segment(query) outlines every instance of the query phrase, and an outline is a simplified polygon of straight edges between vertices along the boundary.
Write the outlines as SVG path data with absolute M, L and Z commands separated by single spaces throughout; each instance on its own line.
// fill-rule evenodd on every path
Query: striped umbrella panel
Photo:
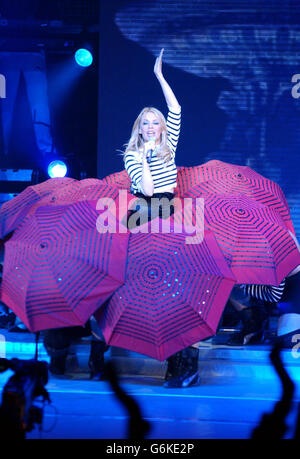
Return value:
M 106 176 L 102 179 L 105 183 L 110 184 L 117 187 L 117 188 L 126 190 L 130 193 L 131 184 L 131 180 L 126 170 L 126 169 L 123 170 Z
M 95 208 L 102 211 L 107 210 L 109 213 L 114 215 L 114 227 L 118 221 L 125 223 L 129 206 L 138 199 L 124 190 L 119 189 L 114 186 L 104 183 L 100 180 L 96 179 L 85 179 L 68 185 L 49 194 L 32 206 L 28 212 L 26 218 L 30 218 L 36 211 L 39 207 L 48 206 L 56 207 L 56 206 L 73 204 L 82 201 L 94 201 L 93 204 Z
M 63 178 L 53 178 L 39 184 L 28 187 L 15 197 L 2 205 L 0 209 L 0 238 L 3 238 L 12 231 L 14 231 L 24 220 L 33 205 L 34 205 L 46 196 L 50 194 L 54 191 L 75 183 L 75 179 L 65 177 Z
M 112 197 L 117 196 L 118 191 L 115 187 L 111 187 L 106 184 L 101 180 L 97 179 L 85 179 L 83 180 L 74 182 L 60 189 L 56 189 L 49 195 L 44 199 L 44 205 L 49 203 L 58 204 L 70 203 L 81 200 L 91 200 L 96 199 L 99 194 L 104 193 Z
M 108 343 L 148 355 L 159 360 L 163 360 L 174 353 L 215 333 L 223 310 L 234 284 L 235 280 L 212 233 L 208 231 L 201 244 L 186 244 L 185 234 L 139 233 L 130 235 L 129 242 L 125 284 L 117 290 L 110 300 L 107 306 L 96 313 L 97 320 Z
M 290 210 L 285 196 L 282 190 L 278 184 L 264 177 L 249 167 L 230 164 L 214 160 L 199 166 L 178 171 L 178 182 L 177 193 L 183 197 L 189 196 L 196 197 L 202 194 L 223 194 L 227 193 L 231 194 L 242 193 L 271 208 L 277 211 L 280 215 L 288 229 L 295 234 L 294 228 L 290 214 Z
M 4 267 L 1 294 L 2 301 L 17 314 L 29 329 L 33 331 L 51 328 L 85 324 L 88 319 L 125 280 L 125 271 L 128 241 L 129 235 L 109 232 L 103 233 L 98 231 L 96 221 L 99 214 L 90 201 L 81 201 L 68 206 L 39 207 L 34 215 L 19 228 L 5 245 Z
M 293 237 L 287 229 L 280 215 L 274 210 L 244 195 L 202 195 L 204 202 L 204 226 L 213 232 L 220 247 L 238 283 L 274 285 L 278 285 L 300 262 L 300 254 Z

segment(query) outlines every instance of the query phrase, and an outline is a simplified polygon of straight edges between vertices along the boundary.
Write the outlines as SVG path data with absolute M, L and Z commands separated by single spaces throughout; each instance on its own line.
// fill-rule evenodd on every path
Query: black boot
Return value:
M 182 356 L 182 351 L 181 351 L 174 354 L 167 359 L 167 364 L 168 364 L 166 373 L 165 377 L 165 381 L 167 381 L 172 378 L 173 378 L 176 373 L 177 370 L 181 364 Z
M 267 323 L 268 314 L 267 313 L 263 306 L 252 306 L 242 309 L 239 313 L 242 327 L 240 331 L 229 339 L 226 344 L 234 346 L 235 345 L 240 346 L 250 344 L 257 344 L 263 341 L 264 336 Z
M 52 374 L 57 375 L 64 375 L 66 368 L 66 362 L 69 348 L 57 349 L 53 348 L 48 345 L 45 345 L 46 350 L 50 358 L 49 370 Z
M 67 335 L 67 331 L 62 328 L 58 329 L 52 329 L 44 331 L 44 346 L 47 352 L 50 357 L 50 363 L 49 368 L 50 372 L 56 375 L 64 375 L 66 368 L 66 362 L 69 349 L 69 341 Z
M 102 380 L 106 379 L 105 373 L 105 369 L 104 354 L 110 347 L 102 341 L 91 340 L 91 345 L 90 354 L 88 364 L 90 371 L 90 379 Z
M 198 365 L 199 350 L 193 347 L 189 347 L 175 354 L 168 359 L 168 367 L 166 377 L 166 382 L 164 383 L 164 387 L 171 388 L 185 388 L 196 384 L 199 382 Z
M 88 322 L 84 327 L 80 326 L 72 327 L 61 327 L 63 328 L 45 330 L 43 333 L 43 339 L 46 350 L 51 359 L 49 368 L 52 373 L 58 375 L 62 375 L 65 373 L 67 364 L 67 357 L 69 353 L 70 347 L 72 343 L 85 336 L 89 336 L 91 332 L 90 331 L 90 327 Z

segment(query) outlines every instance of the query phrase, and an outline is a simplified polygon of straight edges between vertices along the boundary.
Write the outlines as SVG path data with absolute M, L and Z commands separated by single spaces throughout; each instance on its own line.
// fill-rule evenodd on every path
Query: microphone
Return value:
M 150 164 L 151 162 L 153 152 L 155 148 L 155 138 L 153 137 L 151 137 L 147 143 L 149 148 L 147 152 L 146 159 L 147 159 L 147 163 Z

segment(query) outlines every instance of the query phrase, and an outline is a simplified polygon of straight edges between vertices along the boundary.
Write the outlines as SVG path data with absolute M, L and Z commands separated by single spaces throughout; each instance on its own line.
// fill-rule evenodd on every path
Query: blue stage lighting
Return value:
M 51 162 L 48 167 L 48 174 L 50 178 L 65 177 L 65 176 L 67 172 L 67 168 L 66 164 L 62 161 L 58 160 L 55 160 Z
M 87 49 L 81 48 L 77 50 L 75 54 L 75 60 L 78 65 L 83 67 L 87 67 L 91 65 L 93 61 L 93 57 L 91 52 Z

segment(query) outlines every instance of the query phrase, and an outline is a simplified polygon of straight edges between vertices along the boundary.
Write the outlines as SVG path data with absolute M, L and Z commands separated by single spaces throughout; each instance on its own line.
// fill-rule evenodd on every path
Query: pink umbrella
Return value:
M 97 179 L 85 179 L 70 185 L 50 194 L 33 206 L 28 214 L 28 216 L 35 212 L 36 208 L 42 205 L 48 205 L 55 206 L 63 204 L 68 204 L 88 200 L 97 200 L 96 206 L 98 210 L 108 210 L 111 214 L 115 215 L 116 221 L 125 221 L 129 209 L 138 198 L 130 194 L 125 190 L 121 189 Z
M 107 176 L 102 179 L 105 183 L 112 185 L 120 189 L 128 190 L 126 191 L 130 192 L 131 180 L 126 170 L 125 169 L 121 171 L 111 174 Z
M 118 191 L 117 188 L 110 187 L 106 185 L 103 181 L 95 178 L 90 178 L 72 182 L 61 188 L 56 188 L 49 194 L 36 204 L 35 209 L 40 205 L 45 205 L 52 204 L 54 205 L 67 203 L 76 202 L 76 200 L 92 200 L 97 198 L 101 192 L 105 192 L 105 191 L 111 195 L 117 196 Z
M 238 284 L 254 284 L 277 285 L 300 263 L 300 253 L 293 238 L 280 214 L 273 209 L 258 202 L 251 198 L 244 195 L 214 194 L 202 195 L 204 202 L 204 227 L 213 232 L 220 247 L 236 279 Z
M 262 176 L 249 167 L 236 165 L 222 162 L 217 160 L 213 160 L 199 166 L 178 169 L 177 187 L 176 192 L 180 197 L 196 197 L 205 194 L 243 194 L 277 211 L 281 216 L 287 228 L 295 234 L 288 204 L 284 194 L 278 184 Z
M 14 223 L 14 229 L 21 225 L 25 218 L 29 218 L 35 213 L 37 208 L 45 206 L 58 206 L 56 205 L 70 204 L 81 201 L 90 200 L 98 200 L 98 209 L 106 207 L 110 212 L 115 214 L 116 219 L 120 220 L 124 219 L 129 207 L 138 199 L 124 190 L 122 190 L 101 180 L 93 178 L 89 178 L 78 181 L 76 180 L 68 182 L 65 186 L 53 188 L 52 192 L 37 200 L 33 200 L 31 205 L 29 201 L 27 206 L 23 210 L 22 214 L 17 214 Z
M 19 317 L 29 330 L 36 331 L 45 329 L 80 325 L 84 325 L 88 319 L 114 291 L 124 283 L 128 240 L 130 234 L 117 232 L 102 232 L 98 223 L 100 212 L 96 209 L 97 201 L 82 201 L 64 205 L 38 207 L 33 215 L 25 220 L 5 245 L 3 279 L 1 289 L 1 300 Z
M 55 190 L 57 190 L 69 185 L 76 183 L 75 179 L 65 177 L 63 178 L 53 178 L 39 184 L 28 187 L 18 195 L 11 200 L 3 204 L 0 209 L 0 238 L 2 239 L 12 231 L 14 231 L 22 222 L 27 215 L 32 206 L 51 193 Z
M 113 295 L 105 307 L 95 313 L 107 343 L 113 345 L 151 356 L 159 360 L 163 360 L 178 351 L 207 337 L 215 334 L 220 318 L 235 281 L 233 276 L 212 233 L 208 231 L 200 244 L 188 244 L 186 237 L 191 232 L 184 232 L 174 224 L 169 233 L 157 232 L 148 232 L 149 224 L 142 225 L 139 232 L 130 234 L 126 270 L 126 282 Z M 159 218 L 154 222 L 159 225 Z

